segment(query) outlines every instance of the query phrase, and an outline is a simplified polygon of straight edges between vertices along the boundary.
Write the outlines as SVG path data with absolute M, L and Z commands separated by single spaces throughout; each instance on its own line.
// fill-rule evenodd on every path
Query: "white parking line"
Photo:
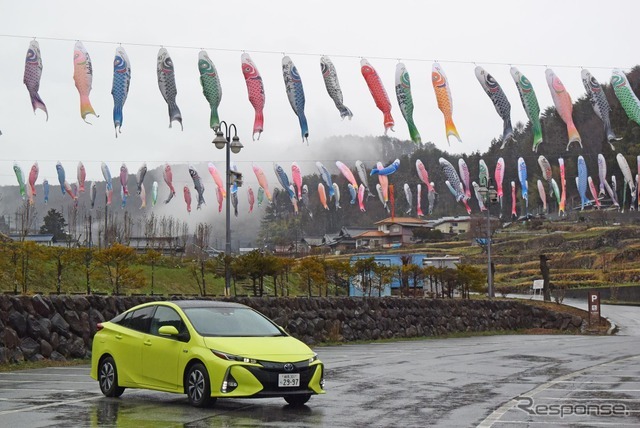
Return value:
M 0 379 L 0 382 L 11 383 L 41 383 L 37 380 L 16 380 Z M 76 383 L 89 384 L 95 384 L 95 381 L 74 381 L 58 380 L 57 383 L 71 383 L 78 384 Z
M 604 392 L 640 392 L 640 389 L 576 389 L 554 388 L 546 388 L 544 390 L 549 391 L 553 391 L 576 392 L 599 392 L 597 393 Z
M 616 379 L 618 380 L 613 380 L 609 382 L 599 381 L 595 381 L 573 380 L 561 381 L 557 381 L 555 382 L 559 384 L 564 383 L 575 383 L 592 384 L 596 384 L 627 383 L 640 383 L 640 380 L 636 381 L 631 381 Z
M 621 401 L 628 402 L 640 402 L 640 399 L 630 398 L 595 398 L 597 397 L 589 398 L 563 397 L 546 397 L 536 396 L 536 400 L 562 401 L 584 401 L 588 402 L 599 401 L 612 401 L 617 402 Z
M 5 402 L 17 402 L 24 403 L 26 399 L 27 398 L 4 398 L 0 397 L 0 401 Z M 52 400 L 48 398 L 37 398 L 29 397 L 28 400 L 30 402 L 44 402 L 48 403 Z M 55 391 L 58 392 L 76 392 L 74 391 Z
M 0 373 L 0 378 L 4 376 L 13 377 L 21 377 L 32 376 L 36 377 L 49 376 L 58 376 L 71 377 L 88 377 L 88 374 L 71 374 L 49 373 L 41 373 L 35 372 L 31 373 L 27 372 L 6 372 L 4 373 Z
M 46 369 L 59 370 L 90 370 L 90 367 L 87 365 L 78 365 L 76 366 L 70 366 L 50 367 Z
M 575 372 L 564 375 L 538 386 L 532 390 L 520 395 L 520 397 L 533 397 L 540 392 L 547 391 L 582 392 L 640 392 L 640 390 L 586 390 L 564 389 L 552 388 L 552 386 L 564 381 L 568 380 L 587 373 L 591 370 L 615 364 L 618 364 L 624 361 L 636 360 L 639 356 L 633 356 L 621 359 L 618 359 L 579 370 Z M 478 428 L 489 428 L 498 423 L 502 423 L 501 419 L 505 414 L 519 403 L 517 396 L 505 403 L 493 412 L 478 425 Z M 519 421 L 513 421 L 510 423 L 534 424 L 534 423 L 557 425 L 559 423 L 535 422 L 529 421 L 525 422 Z M 623 424 L 609 424 L 615 426 L 619 426 Z M 638 426 L 636 424 L 631 426 Z
M 538 425 L 565 426 L 577 426 L 581 424 L 585 424 L 589 426 L 612 426 L 616 427 L 627 426 L 637 427 L 637 423 L 602 422 L 584 421 L 573 421 L 569 422 L 553 421 L 510 421 L 506 420 L 497 422 L 499 424 L 507 424 L 528 426 L 537 424 Z
M 57 393 L 62 392 L 69 393 L 78 392 L 78 390 L 71 390 L 57 389 L 53 390 L 53 389 L 31 388 L 27 387 L 24 387 L 20 388 L 4 388 L 0 389 L 0 392 L 9 391 L 23 391 L 32 390 L 40 392 L 44 392 Z
M 16 413 L 25 412 L 29 412 L 40 409 L 45 408 L 71 404 L 81 402 L 89 401 L 98 399 L 102 397 L 102 395 L 97 395 L 97 396 L 86 398 L 72 400 L 68 400 L 41 405 L 33 406 L 23 408 L 4 411 L 0 411 L 0 416 Z
M 636 378 L 640 379 L 640 375 L 636 374 L 639 372 L 635 371 L 633 375 L 626 374 L 622 374 L 621 372 L 613 370 L 608 370 L 606 374 L 590 373 L 589 372 L 588 376 L 595 377 L 617 377 L 632 378 Z

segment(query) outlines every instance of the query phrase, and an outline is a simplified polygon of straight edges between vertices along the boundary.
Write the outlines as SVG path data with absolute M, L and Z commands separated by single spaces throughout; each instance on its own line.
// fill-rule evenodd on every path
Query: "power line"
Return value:
M 89 43 L 113 45 L 123 45 L 145 47 L 197 50 L 207 50 L 225 52 L 236 52 L 240 53 L 247 52 L 264 54 L 268 54 L 304 56 L 314 56 L 319 57 L 325 55 L 337 58 L 346 58 L 359 59 L 366 58 L 380 60 L 405 61 L 416 62 L 433 62 L 457 64 L 467 64 L 474 65 L 479 64 L 488 65 L 517 66 L 553 68 L 569 68 L 580 69 L 585 68 L 598 69 L 631 68 L 634 66 L 621 67 L 593 65 L 523 63 L 470 60 L 440 59 L 432 58 L 410 57 L 402 58 L 371 55 L 335 54 L 326 53 L 276 50 L 244 49 L 233 48 L 211 47 L 200 45 L 171 45 L 159 43 L 147 43 L 115 41 L 92 39 L 76 39 L 57 37 L 49 37 L 31 36 L 12 34 L 0 34 L 0 38 L 16 38 L 20 39 L 45 40 L 68 42 L 76 42 L 80 40 Z

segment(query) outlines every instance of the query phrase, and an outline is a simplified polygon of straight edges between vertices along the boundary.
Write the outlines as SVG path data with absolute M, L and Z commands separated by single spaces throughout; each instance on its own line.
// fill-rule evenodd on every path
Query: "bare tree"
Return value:
M 20 265 L 18 275 L 22 284 L 22 293 L 27 294 L 30 281 L 42 277 L 42 270 L 44 265 L 41 248 L 35 243 L 31 241 L 26 241 L 19 244 Z
M 93 247 L 93 225 L 94 219 L 93 214 L 90 210 L 86 210 L 83 204 L 83 212 L 84 234 L 84 245 L 89 248 Z
M 187 222 L 182 221 L 178 221 L 177 228 L 179 232 L 179 237 L 183 248 L 186 248 L 187 245 L 189 240 L 189 226 Z
M 68 244 L 76 240 L 78 235 L 77 233 L 78 219 L 78 208 L 77 203 L 73 202 L 75 203 L 67 205 L 68 219 L 67 221 L 68 225 L 68 231 L 70 239 L 68 240 Z
M 208 255 L 206 251 L 209 244 L 211 228 L 209 224 L 203 223 L 198 223 L 193 238 L 193 246 L 195 249 L 194 254 L 196 258 L 194 261 L 196 266 L 195 265 L 192 274 L 198 284 L 200 292 L 203 296 L 206 295 L 206 284 L 205 277 Z M 185 222 L 183 225 L 183 232 L 186 225 Z
M 152 247 L 155 247 L 155 239 L 157 235 L 157 222 L 158 224 L 157 218 L 153 212 L 148 216 L 145 215 L 144 220 L 144 235 L 148 242 L 150 242 Z
M 66 267 L 66 263 L 67 259 L 65 256 L 68 251 L 66 248 L 60 247 L 54 247 L 47 249 L 48 254 L 53 260 L 55 264 L 56 270 L 56 290 L 59 295 L 62 289 L 62 278 L 64 270 Z
M 37 211 L 34 206 L 30 204 L 28 200 L 25 200 L 18 209 L 15 214 L 16 220 L 16 229 L 19 230 L 19 234 L 22 241 L 28 235 L 30 230 L 34 229 L 35 220 L 37 216 Z
M 109 217 L 107 233 L 108 239 L 107 241 L 110 246 L 115 243 L 120 242 L 123 234 L 122 226 L 121 222 L 117 219 L 117 213 L 112 212 L 109 213 Z
M 103 241 L 104 237 L 104 231 L 103 212 L 99 210 L 96 210 L 95 213 L 94 219 L 97 225 L 98 239 L 98 248 L 102 248 Z
M 145 220 L 145 216 L 141 217 L 136 217 L 135 224 L 136 222 L 136 231 L 135 235 L 138 236 L 142 236 L 143 228 L 143 223 Z
M 176 228 L 177 230 L 176 220 L 173 216 L 169 216 L 168 219 L 168 232 L 167 236 L 172 237 L 176 236 L 177 235 Z
M 168 236 L 169 233 L 170 235 L 170 231 L 168 232 L 169 227 L 168 222 L 168 218 L 165 216 L 163 216 L 160 221 L 161 233 L 162 236 L 164 237 Z
M 123 233 L 121 242 L 125 244 L 125 245 L 129 245 L 130 241 L 130 237 L 132 236 L 133 224 L 133 219 L 131 215 L 128 211 L 124 211 L 123 218 Z
M 144 259 L 150 264 L 151 268 L 151 294 L 154 295 L 155 275 L 155 267 L 158 262 L 162 259 L 161 253 L 153 249 L 148 249 Z
M 86 287 L 86 291 L 87 295 L 91 294 L 91 278 L 97 267 L 96 263 L 94 263 L 95 250 L 90 247 L 88 248 L 80 248 L 73 250 L 71 255 L 73 263 L 82 267 L 82 269 L 85 275 Z
M 205 251 L 209 247 L 211 232 L 211 225 L 204 223 L 197 223 L 196 230 L 193 238 L 195 246 L 196 245 Z M 187 226 L 187 230 L 188 232 L 188 227 L 185 222 L 184 226 Z

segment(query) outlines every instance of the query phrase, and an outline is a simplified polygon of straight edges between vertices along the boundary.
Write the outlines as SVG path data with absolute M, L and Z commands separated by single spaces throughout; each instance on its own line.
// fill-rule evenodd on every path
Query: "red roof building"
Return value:
M 409 217 L 390 217 L 375 223 L 377 230 L 365 232 L 356 236 L 357 241 L 356 247 L 360 249 L 391 248 L 397 248 L 407 244 L 414 244 L 413 229 L 418 228 L 429 227 L 427 222 L 420 219 Z

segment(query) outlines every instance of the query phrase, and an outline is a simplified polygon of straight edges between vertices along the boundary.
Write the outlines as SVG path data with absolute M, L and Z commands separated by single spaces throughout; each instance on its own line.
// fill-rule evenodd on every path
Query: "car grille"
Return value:
M 315 371 L 316 366 L 310 367 L 308 361 L 303 361 L 291 363 L 294 367 L 292 371 L 286 371 L 284 367 L 286 363 L 281 363 L 262 361 L 258 361 L 263 367 L 249 366 L 245 366 L 261 383 L 264 388 L 259 395 L 280 394 L 284 394 L 302 391 L 312 391 L 307 387 Z M 296 387 L 278 387 L 278 375 L 281 373 L 300 373 L 300 386 Z

